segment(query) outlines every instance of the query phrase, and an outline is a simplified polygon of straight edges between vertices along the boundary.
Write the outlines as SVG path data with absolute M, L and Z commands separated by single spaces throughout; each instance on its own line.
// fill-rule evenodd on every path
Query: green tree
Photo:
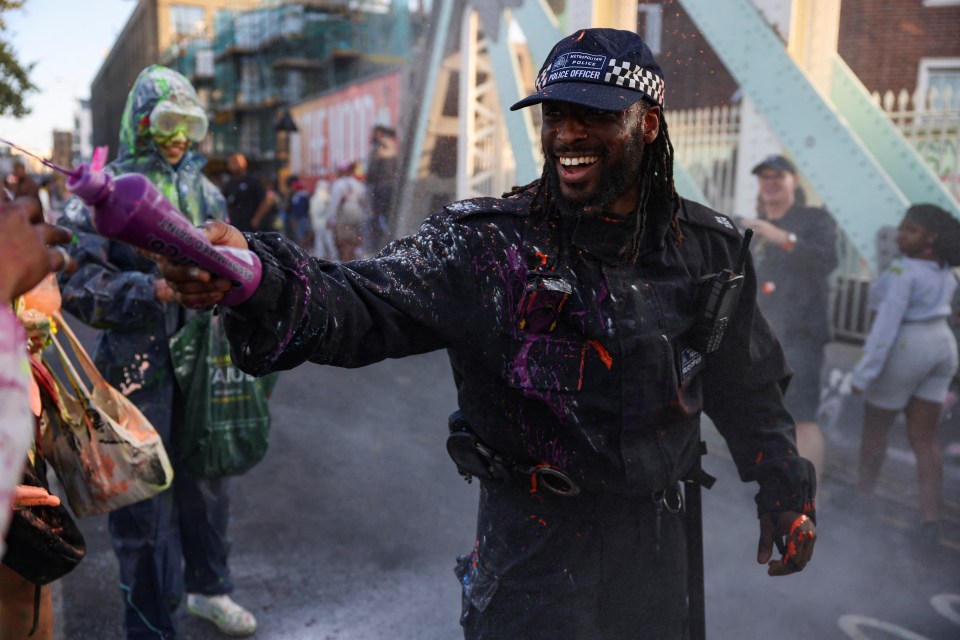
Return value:
M 8 26 L 2 16 L 7 11 L 21 8 L 26 0 L 0 0 L 0 115 L 10 115 L 16 118 L 20 118 L 30 113 L 30 109 L 25 105 L 24 98 L 28 93 L 38 90 L 36 86 L 30 81 L 29 74 L 33 68 L 34 64 L 22 65 L 17 59 L 15 52 L 3 36 Z

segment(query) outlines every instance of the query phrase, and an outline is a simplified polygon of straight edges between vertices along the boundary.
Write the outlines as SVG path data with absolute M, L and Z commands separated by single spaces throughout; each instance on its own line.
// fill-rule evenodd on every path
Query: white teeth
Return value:
M 584 156 L 582 157 L 560 157 L 559 160 L 560 164 L 564 166 L 574 166 L 584 164 L 590 164 L 598 161 L 599 157 L 595 156 Z

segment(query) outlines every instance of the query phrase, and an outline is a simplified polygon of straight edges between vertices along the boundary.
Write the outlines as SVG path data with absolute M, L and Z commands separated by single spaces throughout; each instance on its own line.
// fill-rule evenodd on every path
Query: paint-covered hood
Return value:
M 118 159 L 122 161 L 154 154 L 160 155 L 159 148 L 150 135 L 150 115 L 158 103 L 165 101 L 175 101 L 180 109 L 204 113 L 203 106 L 195 90 L 185 77 L 172 69 L 158 65 L 152 65 L 141 71 L 128 96 L 121 122 L 118 153 Z

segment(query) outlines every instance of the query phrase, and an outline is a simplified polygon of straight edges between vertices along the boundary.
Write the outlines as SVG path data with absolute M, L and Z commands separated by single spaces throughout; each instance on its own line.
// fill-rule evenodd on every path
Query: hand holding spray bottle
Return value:
M 213 274 L 233 281 L 235 287 L 226 294 L 221 304 L 232 307 L 248 299 L 258 287 L 262 276 L 262 267 L 259 259 L 252 251 L 214 245 L 175 208 L 144 175 L 133 173 L 113 176 L 94 169 L 87 163 L 68 173 L 67 187 L 92 209 L 94 226 L 104 236 L 166 257 L 175 262 L 193 264 Z

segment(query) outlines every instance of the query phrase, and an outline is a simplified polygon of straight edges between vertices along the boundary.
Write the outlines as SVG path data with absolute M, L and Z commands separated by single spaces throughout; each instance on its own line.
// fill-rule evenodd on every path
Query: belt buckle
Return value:
M 672 514 L 681 512 L 683 502 L 681 493 L 678 488 L 674 487 L 673 488 L 661 490 L 653 494 L 654 501 L 658 507 L 663 509 Z M 676 497 L 676 505 L 671 505 L 670 500 L 671 493 Z
M 560 469 L 548 464 L 538 464 L 530 471 L 531 479 L 531 491 L 535 493 L 538 483 L 554 494 L 564 497 L 573 497 L 579 495 L 580 489 L 576 482 L 568 475 Z M 558 481 L 562 486 L 555 485 Z

